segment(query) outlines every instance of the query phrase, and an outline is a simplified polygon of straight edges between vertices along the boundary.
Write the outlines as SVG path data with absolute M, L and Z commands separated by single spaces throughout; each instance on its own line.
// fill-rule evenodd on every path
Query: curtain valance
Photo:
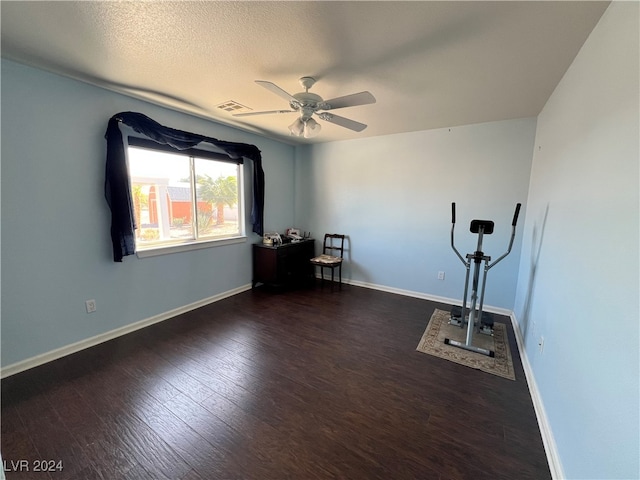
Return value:
M 128 126 L 136 132 L 162 145 L 167 145 L 179 150 L 186 150 L 204 142 L 216 146 L 233 159 L 247 158 L 253 162 L 253 199 L 251 217 L 253 232 L 263 236 L 264 188 L 264 175 L 260 150 L 256 146 L 242 143 L 222 141 L 214 138 L 175 129 L 161 125 L 143 114 L 134 112 L 121 112 L 110 118 L 105 136 L 107 143 L 107 150 L 105 188 L 105 196 L 111 212 L 111 237 L 115 262 L 121 262 L 123 257 L 135 253 L 134 231 L 135 221 L 125 151 L 126 146 L 119 125 L 121 123 Z

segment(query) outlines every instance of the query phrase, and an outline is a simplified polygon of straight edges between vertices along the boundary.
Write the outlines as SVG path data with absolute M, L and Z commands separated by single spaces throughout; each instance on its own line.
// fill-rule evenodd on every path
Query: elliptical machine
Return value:
M 491 257 L 485 255 L 482 250 L 483 236 L 492 234 L 494 229 L 494 222 L 489 220 L 472 220 L 470 226 L 471 233 L 478 234 L 476 252 L 466 255 L 466 260 L 455 247 L 454 242 L 455 214 L 455 201 L 452 206 L 451 247 L 466 268 L 465 284 L 462 307 L 452 307 L 449 324 L 458 326 L 462 328 L 467 325 L 466 342 L 464 343 L 446 338 L 443 343 L 488 356 L 493 357 L 495 352 L 472 345 L 473 335 L 477 323 L 479 333 L 493 335 L 493 318 L 488 314 L 483 312 L 483 305 L 486 282 L 488 271 L 507 256 L 510 252 L 515 238 L 516 226 L 521 204 L 517 203 L 512 222 L 512 232 L 507 252 L 491 263 Z M 470 308 L 467 310 L 467 300 L 470 272 L 472 262 L 474 266 Z M 484 260 L 484 271 L 480 293 L 479 306 L 476 310 L 481 264 Z

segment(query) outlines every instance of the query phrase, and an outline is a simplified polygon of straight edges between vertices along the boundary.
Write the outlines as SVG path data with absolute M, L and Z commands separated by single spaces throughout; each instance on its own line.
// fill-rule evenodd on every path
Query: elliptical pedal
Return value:
M 457 306 L 453 306 L 450 311 L 450 317 L 449 324 L 452 325 L 456 326 L 463 327 L 466 322 L 468 319 L 463 320 L 461 317 L 462 317 L 462 308 Z
M 483 312 L 482 317 L 481 324 L 478 330 L 479 333 L 491 336 L 493 336 L 494 332 L 493 328 L 494 322 L 493 316 L 487 312 Z

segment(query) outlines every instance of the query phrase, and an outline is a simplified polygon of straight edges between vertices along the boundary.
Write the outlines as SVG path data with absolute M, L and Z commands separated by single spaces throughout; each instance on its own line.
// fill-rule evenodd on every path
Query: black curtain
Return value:
M 105 136 L 107 143 L 106 176 L 105 181 L 105 196 L 111 212 L 111 237 L 115 262 L 122 262 L 123 257 L 135 253 L 134 231 L 135 223 L 125 151 L 125 144 L 118 124 L 122 123 L 130 127 L 136 132 L 162 145 L 167 145 L 180 150 L 185 150 L 193 147 L 202 142 L 211 144 L 221 149 L 232 159 L 248 158 L 253 164 L 253 200 L 251 216 L 253 232 L 263 236 L 264 192 L 264 175 L 260 150 L 255 145 L 222 141 L 217 139 L 175 129 L 161 125 L 143 114 L 134 112 L 121 112 L 110 118 Z

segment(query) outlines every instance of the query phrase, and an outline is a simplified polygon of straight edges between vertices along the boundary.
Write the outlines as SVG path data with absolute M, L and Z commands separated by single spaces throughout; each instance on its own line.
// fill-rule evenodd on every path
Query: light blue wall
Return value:
M 536 122 L 529 118 L 298 147 L 296 166 L 296 224 L 305 230 L 311 230 L 319 240 L 325 231 L 348 234 L 350 249 L 343 276 L 356 282 L 462 301 L 465 269 L 450 247 L 451 201 L 457 204 L 456 245 L 463 255 L 476 249 L 477 235 L 469 233 L 469 223 L 474 218 L 494 220 L 496 227 L 493 235 L 485 237 L 484 251 L 495 258 L 506 251 L 511 233 L 511 222 L 516 202 L 526 203 Z M 519 227 L 512 254 L 490 272 L 487 284 L 486 304 L 512 310 L 515 296 L 522 227 Z M 437 280 L 438 271 L 445 271 L 445 281 Z
M 2 258 L 2 366 L 8 365 L 96 335 L 249 284 L 251 277 L 251 243 L 259 239 L 247 224 L 247 243 L 141 259 L 127 256 L 123 263 L 113 263 L 109 235 L 109 212 L 103 193 L 106 144 L 104 137 L 108 119 L 119 111 L 139 111 L 165 125 L 226 140 L 255 144 L 262 151 L 266 178 L 265 228 L 283 230 L 293 221 L 294 147 L 231 128 L 168 110 L 105 90 L 8 61 L 2 60 Z M 247 162 L 245 172 L 248 222 L 251 202 L 251 172 Z M 97 313 L 86 315 L 84 301 L 96 299 Z
M 635 2 L 614 2 L 605 13 L 539 116 L 515 312 L 526 340 L 526 350 L 555 440 L 566 479 L 631 479 L 640 477 L 639 382 L 639 170 L 639 4 Z M 543 352 L 539 353 L 538 342 L 541 335 L 544 339 Z

